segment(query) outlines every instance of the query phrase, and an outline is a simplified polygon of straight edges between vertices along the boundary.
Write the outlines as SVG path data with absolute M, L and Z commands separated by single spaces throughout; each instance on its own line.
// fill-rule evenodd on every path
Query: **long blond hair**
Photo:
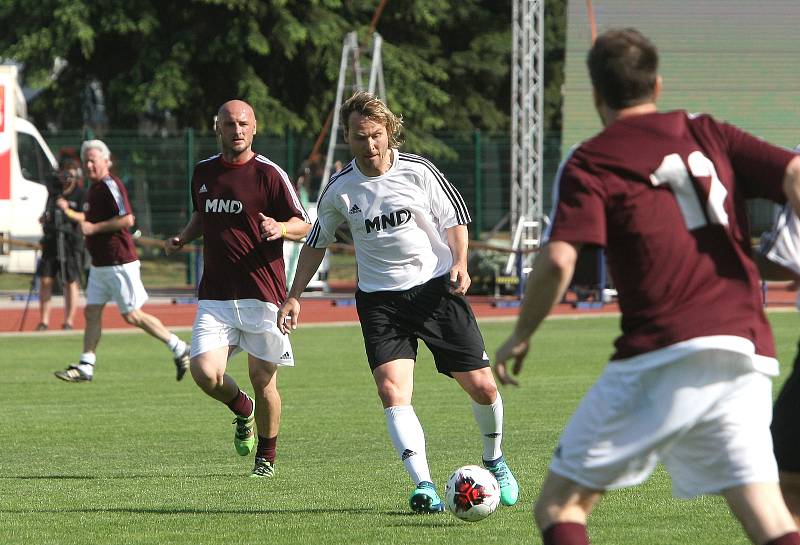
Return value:
M 340 122 L 345 135 L 348 136 L 350 115 L 355 112 L 373 121 L 382 125 L 387 129 L 390 148 L 399 148 L 403 143 L 402 129 L 403 125 L 402 116 L 396 115 L 388 108 L 384 102 L 373 94 L 366 91 L 357 91 L 343 103 L 340 109 Z

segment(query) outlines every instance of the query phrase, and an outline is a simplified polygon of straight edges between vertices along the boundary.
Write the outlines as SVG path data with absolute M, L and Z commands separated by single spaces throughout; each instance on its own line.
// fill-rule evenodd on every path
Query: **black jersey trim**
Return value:
M 317 199 L 317 203 L 320 203 L 327 192 L 332 185 L 343 175 L 353 171 L 353 166 L 352 161 L 340 171 L 332 176 L 329 180 L 325 187 L 320 194 Z
M 316 249 L 316 243 L 318 242 L 320 231 L 320 227 L 319 220 L 315 220 L 313 225 L 306 238 L 306 245 Z
M 471 222 L 471 217 L 463 198 L 457 190 L 431 162 L 423 157 L 411 154 L 401 152 L 399 155 L 399 160 L 420 164 L 426 167 L 432 173 L 447 196 L 455 210 L 456 214 L 456 218 L 459 224 L 465 225 Z

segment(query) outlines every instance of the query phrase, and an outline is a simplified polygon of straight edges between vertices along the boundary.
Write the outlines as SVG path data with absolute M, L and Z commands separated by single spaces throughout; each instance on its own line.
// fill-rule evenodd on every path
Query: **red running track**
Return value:
M 302 300 L 301 324 L 317 323 L 357 322 L 358 318 L 353 300 L 346 297 L 327 298 L 309 295 Z M 156 302 L 143 306 L 145 311 L 158 317 L 168 328 L 187 328 L 192 326 L 197 306 L 192 303 L 172 302 L 162 298 Z M 514 300 L 475 296 L 469 298 L 477 318 L 514 317 L 518 312 L 518 306 L 512 306 Z M 12 332 L 19 331 L 25 303 L 0 301 L 0 332 Z M 786 284 L 771 284 L 766 293 L 767 308 L 793 309 L 797 293 Z M 567 314 L 582 315 L 619 312 L 618 306 L 614 304 L 606 304 L 599 308 L 577 309 L 570 303 L 561 303 L 555 308 L 553 314 Z M 125 323 L 114 305 L 110 305 L 104 310 L 103 329 L 134 329 Z M 22 331 L 34 331 L 40 319 L 37 301 L 32 301 L 29 308 Z M 54 306 L 51 312 L 50 326 L 57 331 L 63 321 L 63 308 Z M 77 311 L 74 328 L 79 331 L 85 326 L 81 309 Z
M 329 299 L 325 298 L 309 297 L 302 300 L 300 323 L 316 323 L 357 322 L 358 318 L 353 300 L 344 298 Z M 160 302 L 144 305 L 143 310 L 159 318 L 168 328 L 184 328 L 192 326 L 195 315 L 196 305 L 192 303 L 179 303 Z M 497 305 L 489 298 L 470 298 L 474 312 L 478 318 L 497 317 L 515 317 L 518 312 L 518 306 L 509 306 L 510 300 L 501 300 Z M 12 307 L 0 307 L 0 332 L 9 332 L 20 331 L 24 305 L 17 304 Z M 103 315 L 103 329 L 118 329 L 135 328 L 125 323 L 114 305 L 107 305 Z M 33 331 L 40 320 L 38 302 L 32 301 L 26 316 L 23 331 Z M 556 309 L 557 313 L 581 312 L 586 313 L 614 312 L 618 310 L 616 304 L 606 305 L 599 309 L 577 310 L 568 304 L 562 304 Z M 50 319 L 50 329 L 59 330 L 64 318 L 63 308 L 52 307 Z M 83 329 L 85 322 L 80 308 L 75 315 L 74 329 L 78 330 Z

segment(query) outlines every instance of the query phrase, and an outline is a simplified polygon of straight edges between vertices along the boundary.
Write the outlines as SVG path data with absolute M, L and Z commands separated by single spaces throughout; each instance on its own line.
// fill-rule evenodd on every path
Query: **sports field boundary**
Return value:
M 51 329 L 44 331 L 34 331 L 40 319 L 38 301 L 31 300 L 22 330 L 20 326 L 26 302 L 19 294 L 0 296 L 0 337 L 28 334 L 68 335 L 82 332 L 84 322 L 82 308 L 86 300 L 81 299 L 75 319 L 74 329 L 65 331 L 59 329 L 63 319 L 63 297 L 54 297 L 52 301 Z M 330 326 L 349 326 L 358 324 L 358 317 L 352 295 L 342 294 L 331 296 L 310 294 L 303 297 L 299 327 Z M 142 309 L 156 316 L 171 330 L 181 332 L 190 331 L 195 317 L 196 303 L 173 297 L 152 297 Z M 514 321 L 519 311 L 518 301 L 512 298 L 497 299 L 485 296 L 471 296 L 469 299 L 478 321 Z M 789 283 L 769 283 L 765 293 L 766 311 L 796 311 L 797 292 Z M 574 301 L 568 300 L 557 305 L 548 319 L 560 318 L 620 315 L 618 305 L 614 302 L 591 308 L 576 308 Z M 125 323 L 114 305 L 110 303 L 103 313 L 103 332 L 138 332 L 138 328 Z

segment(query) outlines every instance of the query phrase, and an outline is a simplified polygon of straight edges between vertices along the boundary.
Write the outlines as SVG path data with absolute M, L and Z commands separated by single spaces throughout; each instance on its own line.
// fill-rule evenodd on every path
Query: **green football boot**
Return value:
M 488 462 L 484 461 L 485 467 L 494 475 L 500 486 L 501 495 L 500 498 L 502 505 L 511 506 L 517 502 L 519 494 L 519 487 L 517 482 L 505 460 L 502 456 L 499 459 L 490 465 Z
M 409 504 L 412 510 L 417 513 L 429 514 L 439 513 L 445 511 L 445 506 L 436 491 L 435 486 L 431 481 L 423 481 L 418 484 L 416 488 L 412 493 L 409 499 Z
M 234 446 L 237 453 L 241 456 L 246 456 L 251 453 L 255 445 L 255 435 L 253 430 L 254 422 L 254 411 L 248 417 L 236 416 L 232 423 L 236 425 L 234 437 Z

